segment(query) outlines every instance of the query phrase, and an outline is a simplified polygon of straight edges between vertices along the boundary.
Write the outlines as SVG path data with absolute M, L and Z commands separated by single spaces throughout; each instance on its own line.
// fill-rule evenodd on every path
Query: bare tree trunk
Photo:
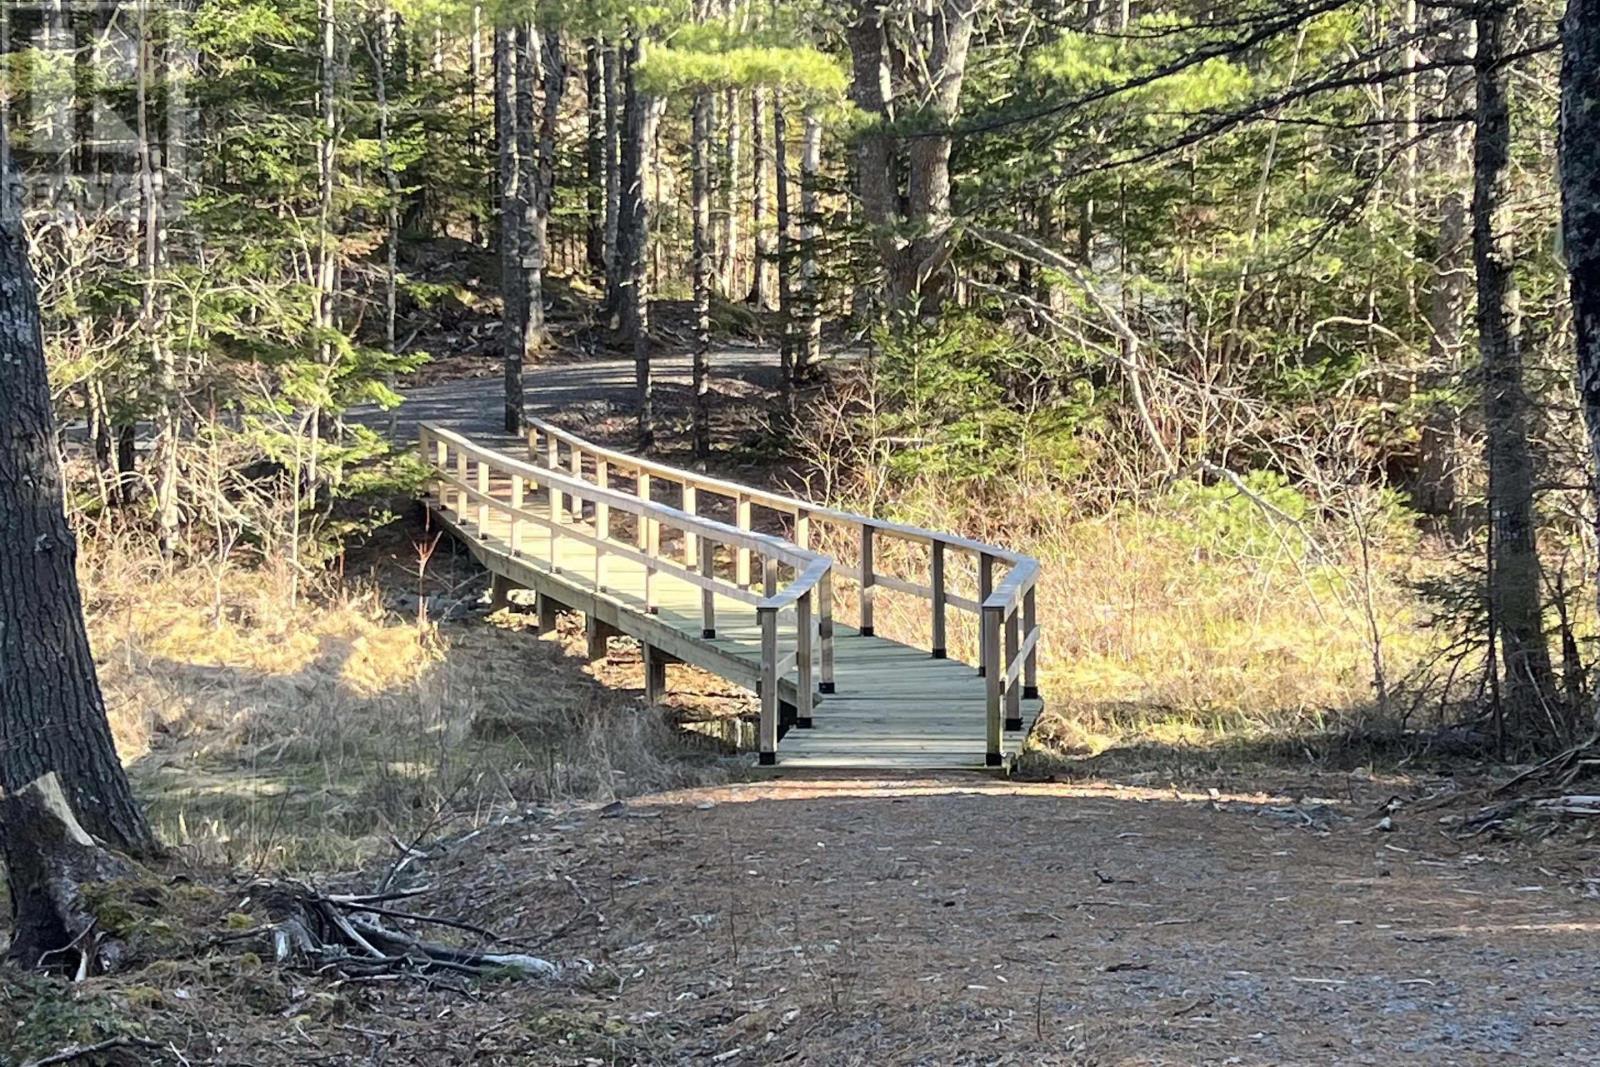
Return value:
M 642 40 L 636 32 L 630 39 L 620 77 L 624 90 L 622 137 L 620 148 L 620 204 L 618 238 L 619 316 L 619 338 L 632 349 L 635 362 L 639 435 L 641 448 L 652 447 L 655 435 L 649 330 L 649 199 L 645 188 L 659 103 L 638 85 L 637 70 L 642 54 Z
M 319 184 L 318 233 L 313 324 L 324 336 L 333 330 L 335 323 L 334 301 L 337 270 L 337 251 L 334 231 L 333 206 L 335 183 L 337 120 L 335 92 L 337 53 L 336 47 L 335 0 L 320 0 L 320 96 L 321 126 L 318 150 Z M 309 421 L 310 433 L 306 479 L 314 496 L 320 483 L 320 454 L 327 413 L 319 409 Z M 319 344 L 320 361 L 330 374 L 336 351 L 330 341 L 324 338 Z
M 751 210 L 754 257 L 752 264 L 752 282 L 747 301 L 760 311 L 773 307 L 772 292 L 773 251 L 772 238 L 766 226 L 766 211 L 769 194 L 769 154 L 766 144 L 766 91 L 758 87 L 751 90 L 752 167 Z
M 821 207 L 819 186 L 821 165 L 822 122 L 815 110 L 808 110 L 806 114 L 802 155 L 801 239 L 803 258 L 800 269 L 800 308 L 803 319 L 802 338 L 796 353 L 795 381 L 804 381 L 821 358 L 820 262 L 818 246 L 821 236 Z
M 163 166 L 150 123 L 150 81 L 154 74 L 152 54 L 156 31 L 150 20 L 148 0 L 141 0 L 138 8 L 136 90 L 141 245 L 140 262 L 142 277 L 141 326 L 149 347 L 157 394 L 157 447 L 156 506 L 159 550 L 169 560 L 175 551 L 179 522 L 178 452 L 180 443 L 179 392 L 174 358 L 163 332 L 168 301 L 160 290 L 160 277 L 165 257 L 161 202 Z
M 791 231 L 790 188 L 787 148 L 787 120 L 782 93 L 773 90 L 773 146 L 776 202 L 777 288 L 781 336 L 780 349 L 781 396 L 784 410 L 792 410 L 795 357 Z
M 522 316 L 519 326 L 521 357 L 524 365 L 537 355 L 543 336 L 542 272 L 537 263 L 540 253 L 540 170 L 536 147 L 537 135 L 534 104 L 538 69 L 538 32 L 529 23 L 518 25 L 514 33 L 516 78 L 514 103 L 521 212 L 519 278 Z
M 1520 298 L 1514 275 L 1514 221 L 1511 203 L 1509 71 L 1505 58 L 1510 37 L 1510 13 L 1504 5 L 1482 8 L 1478 14 L 1477 121 L 1474 162 L 1473 239 L 1478 301 L 1477 320 L 1484 387 L 1491 549 L 1489 588 L 1492 624 L 1499 632 L 1507 695 L 1514 708 L 1531 712 L 1554 694 L 1553 672 L 1542 623 L 1541 578 L 1535 531 L 1533 462 L 1528 436 L 1522 360 Z
M 499 251 L 503 308 L 501 337 L 503 362 L 504 400 L 504 425 L 508 433 L 520 433 L 523 407 L 522 354 L 523 289 L 520 275 L 522 214 L 519 164 L 517 157 L 517 127 L 514 101 L 516 80 L 513 30 L 498 26 L 494 32 L 495 122 L 499 184 Z
M 1576 337 L 1577 384 L 1591 452 L 1589 473 L 1592 489 L 1600 487 L 1600 0 L 1569 0 L 1561 26 L 1563 57 L 1561 76 L 1560 157 L 1563 247 L 1569 272 Z
M 599 38 L 591 38 L 585 45 L 586 178 L 585 200 L 586 208 L 585 255 L 590 278 L 602 283 L 606 275 L 607 258 L 606 235 L 607 141 L 612 136 L 607 123 L 605 91 L 605 67 L 604 44 Z
M 695 317 L 695 339 L 692 368 L 693 406 L 693 447 L 696 457 L 706 457 L 710 451 L 708 358 L 710 347 L 710 306 L 713 266 L 710 242 L 710 177 L 711 97 L 707 90 L 696 94 L 693 106 L 691 143 L 692 174 L 693 281 Z
M 67 797 L 89 831 L 117 848 L 140 854 L 155 850 L 155 840 L 134 798 L 114 746 L 84 623 L 76 569 L 76 543 L 64 509 L 64 491 L 35 287 L 19 207 L 21 199 L 14 170 L 8 167 L 0 178 L 0 291 L 8 295 L 0 304 L 0 788 L 15 792 L 51 771 L 58 774 Z
M 388 87 L 396 14 L 382 10 L 377 18 L 376 45 L 373 54 L 374 87 L 378 105 L 378 124 L 380 163 L 386 185 L 385 224 L 384 328 L 384 350 L 392 356 L 397 352 L 397 317 L 398 251 L 400 232 L 400 208 L 402 192 L 391 149 L 390 131 L 391 113 Z
M 604 193 L 605 211 L 603 236 L 606 268 L 606 292 L 603 307 L 611 318 L 616 315 L 618 298 L 621 288 L 618 272 L 618 230 L 621 207 L 621 178 L 619 154 L 619 138 L 621 115 L 619 79 L 620 55 L 616 46 L 606 46 L 603 56 L 603 88 L 605 100 L 605 176 Z
M 722 108 L 725 119 L 719 202 L 720 206 L 720 233 L 717 245 L 719 258 L 718 273 L 722 292 L 727 299 L 734 300 L 739 289 L 739 214 L 737 207 L 743 124 L 740 103 L 741 95 L 735 88 L 725 90 Z
M 474 3 L 471 12 L 469 59 L 469 154 L 474 172 L 482 166 L 482 150 L 480 138 L 479 101 L 482 73 L 482 4 Z M 471 216 L 471 240 L 474 245 L 482 246 L 483 236 L 479 213 L 475 210 Z M 493 182 L 491 178 L 491 203 L 493 199 Z

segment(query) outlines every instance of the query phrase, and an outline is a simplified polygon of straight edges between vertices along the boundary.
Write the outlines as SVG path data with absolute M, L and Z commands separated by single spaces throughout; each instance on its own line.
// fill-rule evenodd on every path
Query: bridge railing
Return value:
M 813 717 L 815 668 L 820 658 L 821 690 L 833 689 L 832 560 L 776 537 L 729 525 L 605 486 L 603 473 L 596 483 L 486 448 L 444 427 L 427 422 L 420 427 L 421 455 L 434 471 L 429 491 L 438 505 L 475 524 L 481 538 L 490 536 L 490 515 L 503 517 L 507 524 L 506 546 L 512 556 L 525 556 L 525 534 L 530 527 L 548 531 L 551 570 L 561 574 L 559 544 L 566 539 L 594 550 L 593 573 L 585 577 L 597 592 L 607 592 L 607 563 L 619 559 L 640 563 L 644 571 L 644 610 L 655 614 L 658 576 L 666 574 L 700 588 L 702 637 L 717 637 L 719 596 L 753 605 L 761 638 L 761 715 L 759 742 L 762 763 L 774 762 L 778 736 L 780 679 L 794 674 L 797 725 L 810 726 Z M 717 571 L 717 548 L 759 565 L 762 577 L 758 593 L 746 582 Z M 636 533 L 630 544 L 612 535 L 613 515 L 631 516 Z M 783 611 L 793 608 L 793 651 L 779 654 Z M 663 550 L 663 533 L 676 534 L 676 553 Z M 541 492 L 549 506 L 542 512 L 529 506 Z
M 739 531 L 751 531 L 759 509 L 780 517 L 790 527 L 796 547 L 810 551 L 819 523 L 834 526 L 857 545 L 859 567 L 834 564 L 833 572 L 858 587 L 859 632 L 872 636 L 878 589 L 889 589 L 928 601 L 931 614 L 931 656 L 946 658 L 949 610 L 971 612 L 979 621 L 979 671 L 987 681 L 987 746 L 989 763 L 1001 761 L 1003 729 L 1021 729 L 1021 700 L 1036 698 L 1040 630 L 1036 610 L 1037 561 L 1025 555 L 972 539 L 848 512 L 608 449 L 537 418 L 525 416 L 530 455 L 550 469 L 565 470 L 605 487 L 614 475 L 633 480 L 636 497 L 650 500 L 654 482 L 664 482 L 680 488 L 683 511 L 695 515 L 714 498 L 731 508 Z M 928 554 L 927 584 L 919 576 L 890 572 L 881 565 L 883 541 L 923 546 Z M 976 571 L 976 597 L 961 596 L 948 579 L 949 565 L 956 556 L 969 557 Z M 832 690 L 831 617 L 824 622 L 824 693 Z M 749 556 L 741 552 L 736 560 L 735 581 L 748 586 L 752 572 Z M 831 589 L 820 594 L 825 602 L 831 599 Z

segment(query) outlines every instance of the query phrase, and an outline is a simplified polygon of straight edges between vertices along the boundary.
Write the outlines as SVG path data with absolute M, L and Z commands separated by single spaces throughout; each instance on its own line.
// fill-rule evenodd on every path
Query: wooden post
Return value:
M 564 508 L 563 493 L 551 483 L 549 490 L 549 496 L 552 519 L 558 523 L 564 521 Z M 553 434 L 548 436 L 547 445 L 547 469 L 556 474 L 561 474 L 559 459 L 559 441 Z
M 776 608 L 762 606 L 757 608 L 761 634 L 761 659 L 759 745 L 759 764 L 767 766 L 775 764 L 778 739 L 779 704 L 777 666 L 778 613 Z
M 610 527 L 609 504 L 603 500 L 597 499 L 595 505 L 595 521 L 597 537 L 600 541 L 610 541 Z M 607 562 L 605 553 L 602 547 L 596 546 L 595 583 L 597 591 L 604 591 L 606 587 Z M 609 465 L 606 459 L 596 456 L 596 485 L 603 490 L 609 488 Z
M 487 499 L 490 487 L 489 468 L 487 461 L 479 459 L 476 466 L 476 487 L 479 494 L 479 501 L 476 513 L 478 532 L 480 539 L 486 537 L 488 532 L 489 506 Z
M 795 543 L 803 550 L 810 551 L 811 533 L 811 517 L 810 512 L 804 509 L 798 509 L 795 514 L 795 528 L 794 535 Z
M 509 592 L 513 586 L 511 582 L 506 576 L 496 573 L 491 573 L 490 606 L 491 613 L 505 609 L 509 606 Z
M 509 542 L 512 555 L 519 555 L 521 551 L 522 519 L 520 513 L 524 509 L 525 495 L 525 483 L 522 474 L 512 474 L 511 479 L 511 494 L 510 505 L 513 510 L 510 519 L 510 535 Z
M 796 682 L 797 706 L 795 727 L 808 730 L 813 725 L 813 686 L 812 591 L 808 591 L 796 601 L 797 635 L 796 658 L 797 675 Z
M 538 622 L 538 632 L 540 636 L 547 636 L 555 632 L 557 628 L 557 616 L 559 605 L 546 594 L 540 593 L 536 595 L 536 610 Z
M 775 557 L 767 556 L 763 558 L 763 588 L 765 596 L 772 597 L 776 595 L 778 587 L 778 562 Z
M 582 452 L 578 447 L 572 446 L 570 454 L 570 471 L 575 480 L 582 481 Z M 572 503 L 574 522 L 582 522 L 584 507 L 582 498 L 573 498 Z
M 614 628 L 601 622 L 592 616 L 588 616 L 585 623 L 587 657 L 591 664 L 597 663 L 607 658 L 609 638 L 616 632 Z
M 751 583 L 751 553 L 748 548 L 740 546 L 736 548 L 735 582 L 740 588 L 747 589 Z M 736 498 L 736 526 L 742 531 L 749 532 L 752 528 L 752 504 L 748 497 L 741 495 Z
M 874 608 L 876 593 L 876 583 L 874 553 L 874 528 L 869 524 L 863 523 L 861 530 L 860 631 L 861 636 L 874 637 Z
M 1038 699 L 1039 695 L 1037 675 L 1039 644 L 1037 637 L 1028 654 L 1024 671 L 1024 682 L 1022 697 L 1031 700 Z M 1034 633 L 1037 627 L 1035 592 L 1035 588 L 1031 583 L 1023 595 L 1023 622 L 1024 638 Z
M 820 677 L 818 689 L 821 693 L 830 694 L 835 692 L 834 668 L 834 631 L 831 568 L 822 574 L 817 586 L 820 654 Z
M 684 533 L 684 565 L 691 570 L 698 565 L 698 536 L 686 527 Z M 685 483 L 682 489 L 682 510 L 690 515 L 697 515 L 697 491 L 695 486 Z
M 551 572 L 557 574 L 561 573 L 562 569 L 559 563 L 559 537 L 561 530 L 561 522 L 553 504 L 551 515 L 552 524 L 549 529 L 549 547 Z M 553 501 L 559 499 L 559 495 L 553 483 L 546 479 L 547 498 Z
M 932 545 L 932 569 L 931 573 L 932 615 L 931 653 L 933 659 L 945 659 L 947 655 L 946 583 L 945 570 L 945 542 L 936 539 Z
M 1004 610 L 984 608 L 981 612 L 982 626 L 982 665 L 986 678 L 986 766 L 1001 766 L 1003 758 L 1002 702 L 1001 695 L 1002 671 L 999 665 L 1001 632 Z
M 648 704 L 653 706 L 660 703 L 666 690 L 666 670 L 667 660 L 655 646 L 643 643 L 641 649 L 644 671 L 644 681 L 645 699 Z
M 978 580 L 979 584 L 978 593 L 979 612 L 985 611 L 984 605 L 993 591 L 994 557 L 988 553 L 981 553 L 980 558 Z M 987 671 L 987 660 L 981 657 L 978 672 L 980 677 L 985 676 Z
M 647 533 L 645 551 L 647 558 L 645 566 L 645 604 L 647 614 L 657 614 L 659 609 L 655 599 L 656 575 L 656 562 L 660 556 L 660 522 L 651 516 L 644 518 Z
M 714 639 L 716 634 L 715 591 L 711 588 L 707 586 L 701 590 L 702 606 L 702 636 L 706 639 Z M 714 567 L 715 545 L 708 540 L 702 547 L 699 563 L 700 573 L 707 580 L 714 579 Z
M 456 478 L 458 483 L 455 502 L 454 511 L 458 519 L 464 520 L 466 516 L 466 491 L 468 458 L 464 450 L 458 450 L 456 456 Z
M 635 496 L 643 502 L 649 502 L 651 498 L 651 477 L 647 472 L 639 471 L 635 477 Z M 649 520 L 642 513 L 637 517 L 636 530 L 636 547 L 642 550 L 647 549 L 649 533 Z
M 1021 678 L 1008 679 L 1020 647 L 1019 628 L 1020 618 L 1014 607 L 1005 614 L 1004 639 L 1004 661 L 1000 673 L 1004 685 L 1005 719 L 1004 728 L 1008 731 L 1020 731 L 1022 727 L 1020 700 L 1021 692 Z

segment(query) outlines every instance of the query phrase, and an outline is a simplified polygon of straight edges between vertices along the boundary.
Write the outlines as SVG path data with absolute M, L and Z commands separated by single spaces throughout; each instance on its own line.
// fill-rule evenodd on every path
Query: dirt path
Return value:
M 978 778 L 927 781 L 756 783 L 647 798 L 632 805 L 532 819 L 483 834 L 448 859 L 443 889 L 465 914 L 529 938 L 560 931 L 542 952 L 597 965 L 581 990 L 517 986 L 458 1007 L 446 1033 L 414 997 L 387 1001 L 381 1009 L 417 1056 L 383 1060 L 402 1063 L 1193 1064 L 1590 1063 L 1600 1054 L 1600 979 L 1592 951 L 1600 906 L 1580 893 L 1594 853 L 1573 847 L 1523 855 L 1442 834 L 1439 811 L 1398 812 L 1395 833 L 1373 831 L 1375 785 L 1340 801 L 1089 785 L 1010 786 Z

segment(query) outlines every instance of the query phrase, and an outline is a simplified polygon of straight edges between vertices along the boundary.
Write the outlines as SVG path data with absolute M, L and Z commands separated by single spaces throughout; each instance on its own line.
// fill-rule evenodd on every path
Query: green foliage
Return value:
M 903 332 L 880 331 L 876 340 L 882 351 L 874 374 L 879 394 L 880 435 L 896 443 L 887 461 L 897 475 L 983 479 L 1015 476 L 1021 465 L 1061 475 L 1080 466 L 1083 459 L 1074 435 L 1092 415 L 1093 395 L 1084 379 L 1072 380 L 1074 357 L 1048 343 L 975 315 L 956 315 Z

